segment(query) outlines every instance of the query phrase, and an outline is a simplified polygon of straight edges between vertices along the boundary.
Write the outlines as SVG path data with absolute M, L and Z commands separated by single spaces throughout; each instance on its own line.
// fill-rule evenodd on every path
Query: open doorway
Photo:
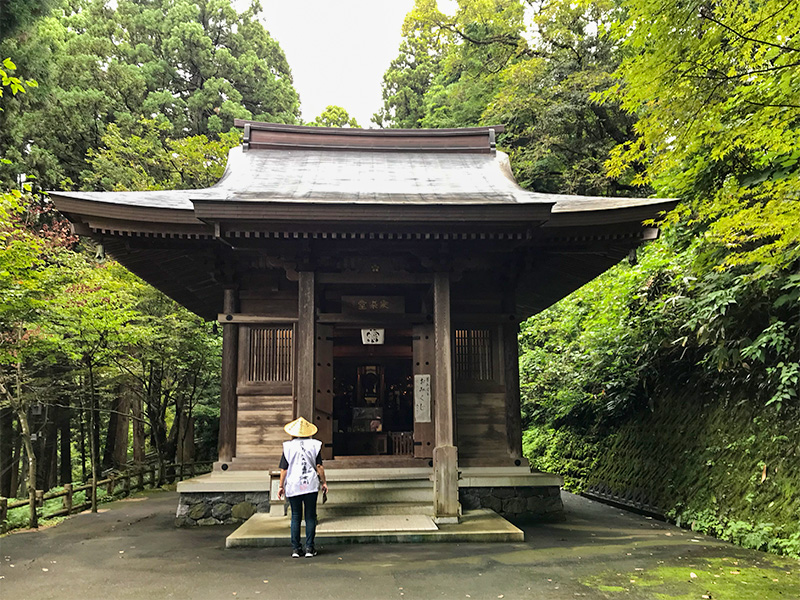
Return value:
M 398 455 L 413 456 L 413 373 L 411 353 L 411 333 L 401 330 L 386 330 L 386 344 L 379 346 L 362 345 L 359 330 L 338 330 L 335 336 L 333 373 L 334 385 L 333 412 L 333 456 Z

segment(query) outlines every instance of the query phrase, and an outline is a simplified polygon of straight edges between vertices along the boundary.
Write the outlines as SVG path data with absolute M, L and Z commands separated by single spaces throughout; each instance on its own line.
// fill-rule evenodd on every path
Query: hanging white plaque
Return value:
M 431 374 L 419 374 L 414 376 L 414 418 L 415 422 L 424 423 L 431 423 Z
M 365 345 L 380 345 L 384 344 L 384 329 L 361 329 L 362 343 Z

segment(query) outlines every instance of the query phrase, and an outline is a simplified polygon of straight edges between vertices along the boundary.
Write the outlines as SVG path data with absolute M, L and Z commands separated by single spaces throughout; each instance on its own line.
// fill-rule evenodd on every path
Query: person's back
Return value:
M 304 553 L 300 543 L 300 526 L 303 514 L 305 513 L 306 534 L 305 557 L 315 556 L 316 506 L 318 493 L 321 487 L 323 493 L 327 493 L 327 485 L 321 456 L 322 442 L 311 438 L 317 431 L 317 427 L 301 417 L 285 425 L 284 429 L 293 439 L 283 443 L 283 453 L 280 464 L 281 473 L 280 477 L 279 498 L 287 497 L 292 510 L 291 525 L 291 540 L 294 559 Z

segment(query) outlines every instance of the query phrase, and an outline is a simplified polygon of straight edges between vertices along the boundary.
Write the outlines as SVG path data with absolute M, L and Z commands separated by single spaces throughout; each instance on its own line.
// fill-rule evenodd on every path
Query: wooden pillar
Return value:
M 519 460 L 522 464 L 522 436 L 521 413 L 519 369 L 519 359 L 518 340 L 519 324 L 515 322 L 504 325 L 502 329 L 503 339 L 503 350 L 506 392 L 505 402 L 506 410 L 506 427 L 508 452 L 512 459 Z
M 454 445 L 454 410 L 452 378 L 450 297 L 450 279 L 448 273 L 436 273 L 434 279 L 434 304 L 435 392 L 434 397 L 435 415 L 434 484 L 434 516 L 437 523 L 449 523 L 458 522 L 460 510 L 458 499 L 458 472 L 457 449 Z
M 220 463 L 230 462 L 235 455 L 236 441 L 237 397 L 236 393 L 237 373 L 238 326 L 234 324 L 223 323 L 223 330 L 222 369 L 221 378 L 220 416 L 218 452 Z M 236 312 L 236 291 L 232 288 L 226 288 L 224 292 L 223 313 L 231 314 Z
M 296 369 L 297 411 L 295 417 L 303 417 L 310 422 L 314 423 L 315 361 L 315 279 L 313 271 L 300 271 L 298 286 L 298 311 Z

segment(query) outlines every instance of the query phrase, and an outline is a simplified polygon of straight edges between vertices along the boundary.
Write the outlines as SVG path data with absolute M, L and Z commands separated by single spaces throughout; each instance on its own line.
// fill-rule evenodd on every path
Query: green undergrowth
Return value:
M 65 520 L 69 516 L 49 516 L 63 508 L 63 498 L 59 497 L 45 501 L 42 507 L 37 508 L 40 527 L 47 527 Z M 25 505 L 8 511 L 5 530 L 10 531 L 29 527 L 29 506 Z M 98 505 L 123 499 L 123 486 L 117 486 L 112 494 L 108 494 L 106 488 L 98 488 L 97 493 Z M 160 488 L 143 490 L 132 494 L 127 497 L 138 497 L 157 490 L 168 490 L 173 492 L 176 488 L 176 484 L 166 484 Z M 87 502 L 86 491 L 80 491 L 73 494 L 73 506 L 79 506 Z M 63 491 L 63 487 L 52 488 L 48 493 L 54 493 Z
M 607 598 L 641 598 L 671 600 L 759 600 L 800 598 L 800 567 L 787 561 L 776 562 L 772 561 L 747 562 L 740 559 L 720 558 L 705 560 L 694 560 L 682 566 L 662 565 L 652 569 L 641 568 L 631 572 L 610 572 L 592 577 L 582 582 L 586 586 L 604 593 Z
M 779 412 L 770 407 L 758 407 L 745 399 L 725 400 L 702 398 L 688 392 L 667 394 L 656 402 L 601 434 L 565 428 L 532 427 L 525 434 L 525 451 L 535 468 L 564 474 L 566 488 L 572 491 L 601 491 L 657 510 L 678 525 L 750 548 L 800 558 L 800 415 L 785 408 Z
M 578 493 L 584 488 L 584 483 L 597 465 L 602 447 L 607 446 L 610 440 L 587 435 L 581 437 L 566 429 L 557 429 L 546 427 L 533 427 L 523 433 L 523 451 L 535 471 L 559 473 L 564 479 L 564 488 L 569 491 Z

